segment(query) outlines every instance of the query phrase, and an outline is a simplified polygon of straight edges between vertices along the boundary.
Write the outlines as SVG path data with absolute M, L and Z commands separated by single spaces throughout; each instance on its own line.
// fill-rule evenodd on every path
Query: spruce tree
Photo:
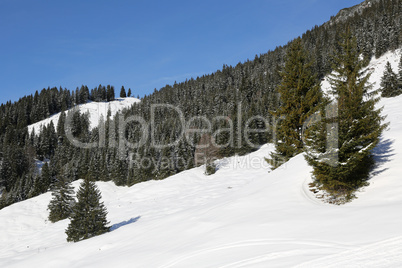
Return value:
M 402 93 L 400 89 L 398 87 L 398 81 L 397 76 L 393 71 L 390 63 L 389 60 L 386 64 L 385 70 L 382 79 L 381 77 L 382 97 L 393 97 L 401 94 Z
M 36 178 L 34 187 L 35 189 L 36 195 L 47 192 L 50 186 L 52 178 L 50 169 L 48 163 L 46 162 L 43 166 L 41 172 L 41 174 Z
M 280 98 L 281 106 L 272 114 L 279 120 L 276 129 L 276 151 L 271 155 L 274 167 L 278 166 L 303 150 L 303 126 L 306 120 L 318 110 L 318 105 L 322 99 L 322 95 L 318 81 L 312 71 L 312 62 L 309 57 L 303 46 L 300 37 L 292 42 L 287 52 L 285 65 L 280 74 L 282 80 L 277 89 L 280 94 Z
M 385 119 L 381 114 L 381 109 L 376 109 L 375 104 L 380 101 L 375 92 L 369 92 L 371 87 L 368 82 L 370 74 L 363 70 L 369 60 L 361 59 L 355 39 L 348 29 L 343 35 L 340 44 L 340 52 L 334 56 L 334 73 L 331 77 L 332 92 L 334 99 L 335 107 L 326 109 L 325 114 L 332 114 L 331 118 L 327 117 L 316 124 L 308 130 L 306 161 L 313 167 L 313 176 L 315 183 L 320 189 L 324 190 L 339 201 L 352 199 L 354 191 L 366 184 L 370 170 L 374 164 L 371 151 L 379 142 L 379 138 L 386 125 L 381 122 Z M 332 135 L 335 130 L 337 135 Z M 330 136 L 334 139 L 327 140 Z
M 49 220 L 53 223 L 67 218 L 71 215 L 73 207 L 75 203 L 73 187 L 70 184 L 62 175 L 59 175 L 59 178 L 56 184 L 56 186 L 52 193 L 52 197 L 53 197 L 48 206 L 49 212 L 50 210 L 49 216 Z
M 127 97 L 131 97 L 132 93 L 131 88 L 128 89 Z
M 120 98 L 126 98 L 127 97 L 125 88 L 124 87 L 123 85 L 120 92 Z
M 398 66 L 398 87 L 401 92 L 402 90 L 402 54 L 401 52 L 400 60 Z
M 77 195 L 78 203 L 74 206 L 70 224 L 66 230 L 67 237 L 67 241 L 77 242 L 81 240 L 90 238 L 108 232 L 110 228 L 108 225 L 109 223 L 106 218 L 107 214 L 106 208 L 101 200 L 101 194 L 95 183 L 87 178 L 81 183 Z

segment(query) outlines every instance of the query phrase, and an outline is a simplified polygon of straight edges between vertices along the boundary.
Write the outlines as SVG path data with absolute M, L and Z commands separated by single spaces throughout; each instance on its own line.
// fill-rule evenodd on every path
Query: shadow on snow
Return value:
M 372 177 L 379 175 L 389 169 L 387 168 L 382 168 L 383 165 L 391 160 L 390 158 L 395 155 L 393 152 L 392 145 L 395 141 L 388 139 L 386 140 L 381 140 L 377 146 L 372 150 L 373 158 L 374 162 L 375 160 L 375 165 L 371 173 L 371 177 Z
M 115 224 L 111 226 L 110 231 L 113 231 L 118 229 L 126 225 L 127 225 L 137 222 L 141 217 L 142 216 L 137 216 L 139 217 L 132 218 L 126 221 L 123 221 L 119 223 Z

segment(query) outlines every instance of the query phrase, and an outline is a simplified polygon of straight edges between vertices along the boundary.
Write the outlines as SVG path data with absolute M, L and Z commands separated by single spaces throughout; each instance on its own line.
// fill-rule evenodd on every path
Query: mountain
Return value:
M 295 157 L 278 169 L 271 171 L 264 159 L 275 147 L 271 144 L 266 144 L 256 151 L 245 156 L 228 157 L 217 161 L 218 172 L 210 176 L 205 176 L 203 167 L 197 167 L 180 173 L 163 180 L 154 180 L 138 183 L 130 187 L 119 187 L 111 182 L 97 182 L 109 213 L 108 217 L 113 227 L 110 233 L 77 243 L 66 243 L 64 231 L 68 224 L 68 219 L 52 224 L 47 220 L 48 214 L 47 207 L 52 194 L 47 193 L 12 205 L 0 210 L 0 230 L 0 267 L 111 267 L 292 267 L 400 267 L 402 263 L 402 216 L 402 183 L 400 179 L 402 158 L 402 96 L 382 99 L 379 105 L 384 107 L 383 113 L 391 124 L 374 151 L 377 165 L 370 175 L 370 185 L 361 189 L 353 202 L 340 206 L 323 203 L 310 191 L 311 171 L 302 154 Z M 367 68 L 373 71 L 370 82 L 378 89 L 385 64 L 389 60 L 395 71 L 402 53 L 399 49 L 386 53 L 378 59 L 373 59 Z M 77 189 L 80 180 L 72 183 Z
M 357 13 L 357 14 L 361 15 L 366 8 L 368 8 L 372 7 L 373 3 L 377 3 L 381 1 L 379 0 L 365 0 L 365 1 L 357 5 L 347 8 L 340 10 L 336 16 L 332 17 L 330 21 L 326 23 L 332 24 L 335 23 L 343 22 L 352 17 Z

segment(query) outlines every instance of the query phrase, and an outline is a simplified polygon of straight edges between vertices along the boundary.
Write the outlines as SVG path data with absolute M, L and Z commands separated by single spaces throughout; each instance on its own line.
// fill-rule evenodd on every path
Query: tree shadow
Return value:
M 111 226 L 110 231 L 113 231 L 118 229 L 124 226 L 137 222 L 141 217 L 142 216 L 137 216 L 139 217 L 132 218 L 126 221 L 123 221 L 119 223 L 115 224 Z
M 395 155 L 393 152 L 392 145 L 395 141 L 388 139 L 386 140 L 380 140 L 379 144 L 372 150 L 373 159 L 375 163 L 374 167 L 371 173 L 371 177 L 377 176 L 378 175 L 386 171 L 389 168 L 382 168 L 382 167 L 385 163 L 389 162 L 391 157 Z

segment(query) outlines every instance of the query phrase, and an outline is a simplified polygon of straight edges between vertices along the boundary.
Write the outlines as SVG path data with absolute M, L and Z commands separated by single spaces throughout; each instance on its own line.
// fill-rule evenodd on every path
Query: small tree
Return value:
M 48 208 L 50 212 L 49 215 L 49 219 L 52 223 L 68 218 L 72 214 L 74 203 L 75 205 L 74 192 L 73 188 L 67 180 L 63 176 L 59 176 L 59 180 L 57 181 L 56 188 L 53 190 L 52 195 L 53 197 L 49 204 Z
M 206 133 L 204 133 L 201 137 L 201 138 L 196 147 L 195 156 L 195 163 L 196 165 L 200 165 L 205 164 L 205 174 L 207 175 L 211 175 L 215 173 L 216 171 L 216 167 L 214 163 L 214 161 L 218 156 L 219 149 L 215 146 L 211 139 L 213 139 L 210 134 Z
M 120 92 L 120 98 L 126 98 L 127 97 L 125 88 L 124 87 L 123 85 Z
M 400 61 L 398 67 L 398 87 L 401 92 L 402 90 L 402 54 L 401 52 Z
M 75 242 L 105 233 L 109 231 L 110 227 L 106 226 L 109 224 L 106 217 L 107 216 L 107 212 L 106 208 L 101 200 L 101 194 L 95 183 L 87 178 L 81 184 L 77 193 L 78 203 L 74 206 L 70 224 L 66 230 L 67 237 L 67 241 L 71 241 Z
M 132 93 L 131 88 L 128 89 L 127 97 L 131 97 Z
M 398 81 L 397 76 L 393 71 L 390 63 L 389 60 L 386 64 L 385 70 L 382 79 L 381 77 L 382 97 L 393 97 L 401 94 L 402 93 L 401 89 L 398 88 Z

